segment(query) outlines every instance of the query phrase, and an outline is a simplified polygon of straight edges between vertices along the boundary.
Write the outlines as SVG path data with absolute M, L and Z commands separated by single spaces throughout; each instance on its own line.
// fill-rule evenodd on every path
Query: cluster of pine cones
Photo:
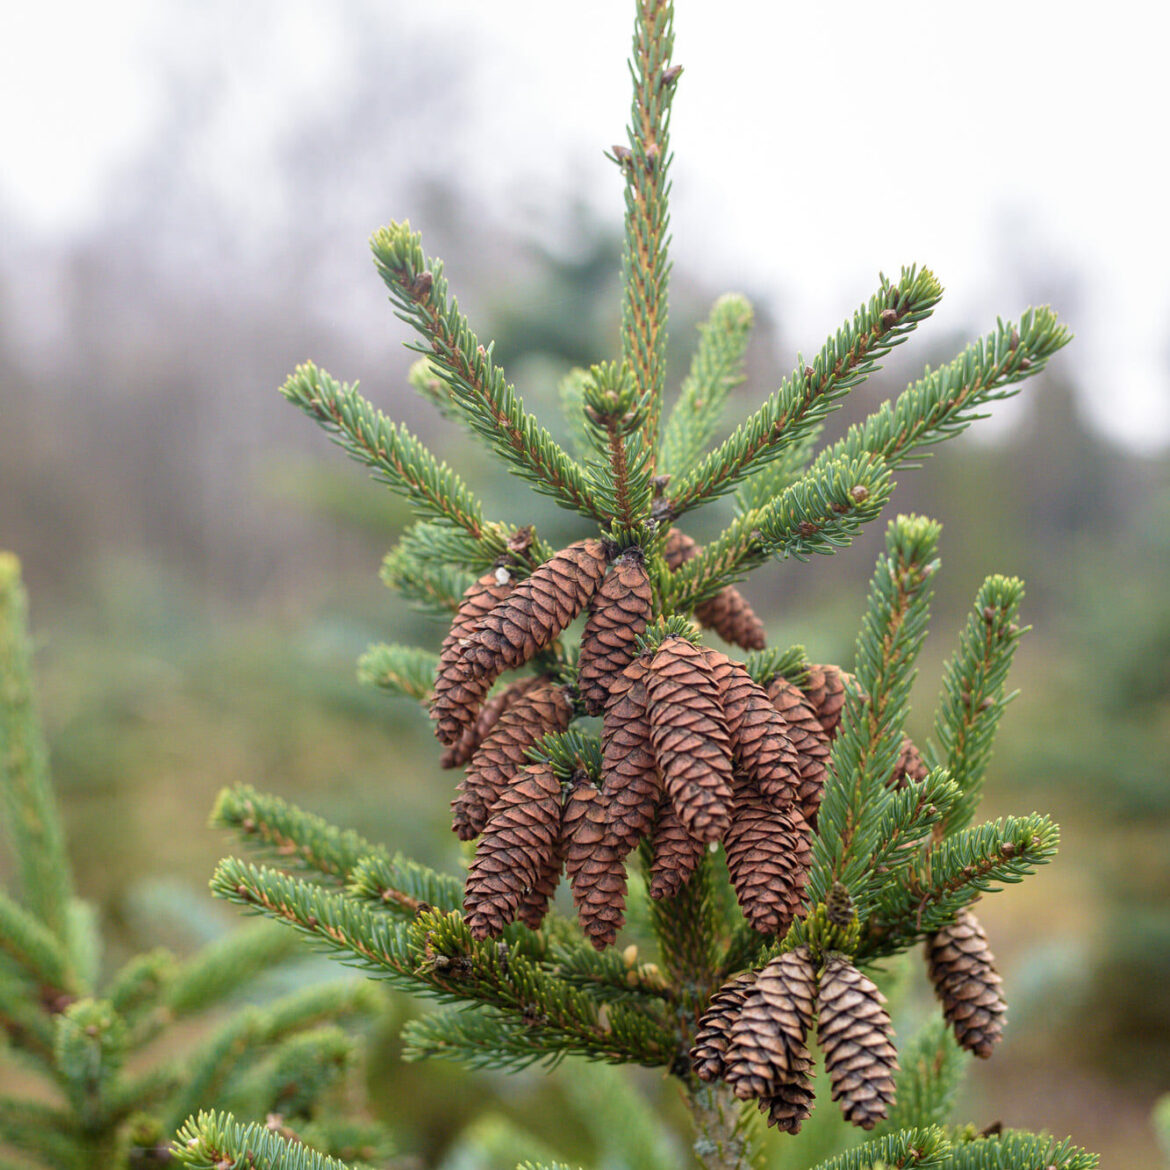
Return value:
M 653 852 L 651 895 L 664 898 L 678 893 L 712 843 L 723 842 L 733 883 L 747 919 L 764 934 L 782 934 L 800 909 L 829 749 L 845 698 L 845 679 L 835 667 L 812 667 L 803 691 L 781 676 L 763 688 L 729 657 L 676 635 L 663 638 L 655 650 L 638 654 L 638 641 L 652 617 L 652 590 L 641 549 L 610 550 L 598 539 L 571 544 L 517 582 L 506 567 L 488 572 L 467 590 L 442 647 L 431 709 L 447 766 L 468 765 L 454 804 L 454 830 L 463 840 L 482 835 L 467 881 L 464 910 L 475 937 L 495 937 L 511 920 L 539 926 L 563 867 L 569 878 L 582 927 L 598 949 L 612 944 L 624 919 L 626 857 L 646 837 Z M 599 776 L 582 769 L 563 783 L 550 763 L 529 763 L 529 750 L 549 733 L 564 732 L 577 714 L 604 715 Z M 588 606 L 575 691 L 541 676 L 528 676 L 487 697 L 496 679 L 546 649 Z M 763 628 L 738 591 L 729 587 L 695 612 L 698 619 L 745 649 L 763 646 Z M 665 541 L 664 558 L 673 570 L 695 554 L 694 542 L 674 529 Z
M 811 1114 L 813 1095 L 811 1080 L 812 1060 L 807 1044 L 814 1020 L 833 1094 L 848 1121 L 867 1130 L 886 1117 L 894 1098 L 897 1061 L 890 1021 L 880 990 L 844 954 L 828 952 L 819 970 L 807 945 L 778 956 L 760 970 L 738 974 L 712 997 L 701 1019 L 690 1054 L 693 1070 L 702 1081 L 724 1080 L 740 1099 L 756 1099 L 771 1125 L 794 1134 Z M 1000 1037 L 1006 1008 L 1000 990 L 1001 982 L 981 926 L 969 909 L 963 909 L 951 923 L 926 939 L 926 953 L 930 977 L 959 1045 L 978 1056 L 987 1058 Z

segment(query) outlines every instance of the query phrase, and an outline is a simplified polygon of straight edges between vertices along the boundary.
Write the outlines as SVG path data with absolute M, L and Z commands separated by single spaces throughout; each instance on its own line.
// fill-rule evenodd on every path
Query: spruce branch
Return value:
M 823 431 L 823 424 L 819 423 L 809 429 L 807 435 L 783 447 L 776 456 L 740 483 L 735 492 L 735 507 L 737 514 L 745 514 L 764 506 L 786 490 L 806 472 L 812 460 L 816 446 Z
M 52 932 L 30 912 L 15 902 L 0 889 L 0 952 L 9 956 L 28 977 L 59 993 L 77 990 L 70 964 L 64 949 Z
M 78 1138 L 76 1117 L 57 1107 L 0 1096 L 0 1136 L 5 1144 L 52 1167 L 74 1168 L 78 1166 L 77 1150 Z M 0 1160 L 0 1166 L 5 1170 L 14 1164 Z M 23 1170 L 27 1163 L 21 1162 L 14 1170 Z
M 697 1164 L 705 1170 L 755 1170 L 760 1164 L 759 1115 L 753 1103 L 736 1100 L 727 1084 L 699 1084 L 687 1095 L 694 1122 L 696 1135 L 692 1148 Z
M 786 649 L 772 648 L 748 653 L 744 660 L 744 666 L 752 680 L 765 687 L 777 677 L 783 677 L 798 686 L 806 682 L 809 663 L 807 652 L 803 645 L 794 645 Z
M 864 921 L 881 878 L 869 871 L 869 860 L 879 843 L 876 830 L 891 795 L 886 784 L 895 767 L 915 673 L 914 664 L 925 635 L 940 525 L 924 518 L 900 516 L 887 529 L 885 553 L 878 557 L 858 640 L 855 670 L 858 690 L 848 692 L 839 732 L 833 744 L 828 777 L 820 809 L 808 893 L 813 902 L 824 901 L 835 883 L 841 883 L 849 892 L 859 917 Z
M 194 1170 L 350 1170 L 344 1163 L 316 1151 L 275 1131 L 270 1125 L 244 1124 L 235 1121 L 231 1113 L 203 1112 L 185 1121 L 170 1148 L 170 1154 L 176 1163 Z
M 1020 817 L 1011 816 L 952 833 L 901 872 L 880 890 L 873 913 L 863 934 L 858 957 L 870 959 L 901 950 L 953 920 L 956 913 L 982 893 L 997 890 L 1000 885 L 1020 882 L 1054 857 L 1059 847 L 1059 828 L 1049 817 L 1037 814 Z
M 673 42 L 673 6 L 670 0 L 636 0 L 636 18 L 630 69 L 634 89 L 630 124 L 627 128 L 628 147 L 615 147 L 611 156 L 621 167 L 625 180 L 625 240 L 622 263 L 624 295 L 622 317 L 622 362 L 633 371 L 638 396 L 648 404 L 643 429 L 652 467 L 658 444 L 658 432 L 665 378 L 669 265 L 668 171 L 672 159 L 669 143 L 670 108 L 681 67 L 670 65 Z
M 1018 1170 L 1035 1167 L 1045 1170 L 1094 1170 L 1099 1164 L 1099 1157 L 1071 1144 L 1071 1140 L 1060 1141 L 1048 1135 L 1008 1130 L 999 1135 L 982 1137 L 966 1142 L 956 1142 L 947 1166 L 949 1170 Z
M 27 599 L 21 580 L 20 562 L 16 556 L 0 550 L 0 812 L 10 842 L 24 906 L 41 927 L 65 943 L 67 913 L 72 894 L 72 872 L 66 853 L 61 821 L 49 776 L 48 755 L 37 714 L 32 682 Z
M 590 376 L 588 371 L 579 367 L 573 367 L 558 382 L 557 395 L 564 423 L 568 430 L 570 448 L 573 454 L 583 460 L 592 451 L 593 445 L 584 411 L 584 392 Z
M 246 784 L 220 791 L 210 819 L 212 826 L 234 829 L 246 844 L 263 856 L 277 859 L 282 866 L 294 867 L 339 882 L 344 882 L 362 859 L 375 855 L 384 856 L 384 850 L 367 841 L 354 831 L 338 829 L 317 815 L 304 811 L 278 797 L 262 794 Z
M 669 516 L 676 517 L 733 489 L 742 480 L 806 439 L 848 392 L 878 368 L 878 362 L 932 312 L 943 290 L 929 269 L 905 268 L 897 284 L 882 278 L 880 290 L 827 342 L 810 367 L 801 362 L 782 386 L 718 448 L 705 458 L 678 486 L 669 504 Z
M 125 1024 L 107 1001 L 84 999 L 72 1003 L 57 1016 L 54 1051 L 59 1083 L 84 1132 L 93 1133 L 102 1130 L 107 1096 L 125 1057 L 126 1035 Z
M 996 331 L 977 341 L 947 365 L 926 374 L 900 394 L 893 403 L 886 402 L 860 425 L 851 427 L 843 439 L 820 452 L 812 468 L 828 462 L 869 452 L 886 460 L 892 469 L 909 465 L 926 447 L 952 438 L 984 414 L 980 413 L 989 403 L 1016 395 L 1020 382 L 1042 371 L 1049 357 L 1072 339 L 1069 331 L 1046 306 L 1025 311 L 1018 324 L 999 322 Z
M 379 573 L 383 583 L 425 612 L 448 619 L 455 612 L 464 593 L 476 578 L 474 573 L 456 565 L 437 563 L 428 556 L 424 559 L 408 549 L 407 542 L 412 530 L 405 535 L 399 545 L 385 556 Z
M 911 1167 L 950 1167 L 953 1148 L 942 1130 L 934 1125 L 902 1130 L 898 1133 L 872 1139 L 841 1154 L 817 1164 L 813 1170 L 907 1170 Z
M 413 647 L 396 644 L 379 643 L 370 645 L 358 660 L 358 678 L 361 683 L 425 703 L 429 700 L 433 690 L 438 661 L 436 654 Z
M 868 885 L 891 881 L 891 872 L 909 863 L 920 845 L 933 830 L 942 823 L 959 798 L 959 790 L 944 769 L 933 769 L 921 783 L 908 783 L 904 789 L 890 793 L 878 817 L 876 833 L 876 845 L 864 869 L 873 876 Z
M 390 858 L 381 853 L 365 858 L 355 866 L 349 877 L 348 892 L 352 897 L 380 907 L 397 918 L 409 921 L 422 910 L 435 909 L 444 912 L 458 911 L 462 905 L 462 886 L 456 878 L 438 873 L 399 855 Z
M 298 366 L 281 388 L 282 395 L 320 424 L 351 457 L 371 468 L 375 477 L 403 496 L 421 516 L 435 518 L 467 533 L 491 557 L 502 555 L 506 548 L 506 533 L 502 526 L 490 524 L 483 517 L 481 505 L 452 468 L 439 460 L 405 428 L 393 423 L 359 394 L 356 386 L 340 383 L 309 361 Z
M 815 554 L 827 555 L 851 543 L 864 524 L 876 518 L 894 489 L 884 464 L 863 454 L 859 457 L 824 465 L 789 487 L 782 495 L 760 508 L 736 518 L 720 536 L 669 578 L 670 602 L 680 610 L 691 610 L 772 557 L 804 560 Z
M 1024 591 L 1023 583 L 1015 578 L 994 576 L 987 578 L 979 590 L 961 638 L 959 649 L 944 668 L 943 689 L 935 722 L 935 735 L 940 747 L 928 742 L 925 756 L 930 764 L 946 766 L 962 793 L 945 820 L 946 832 L 966 826 L 974 815 L 1001 715 L 1014 695 L 1006 693 L 1006 680 L 1018 642 L 1024 631 L 1018 626 L 1019 611 Z
M 726 294 L 716 301 L 706 322 L 699 325 L 699 341 L 686 378 L 663 431 L 658 472 L 678 478 L 698 458 L 718 426 L 727 397 L 733 389 L 744 381 L 743 362 L 753 321 L 752 305 L 742 295 Z
M 476 431 L 485 437 L 514 473 L 531 482 L 535 489 L 587 517 L 602 519 L 590 498 L 583 471 L 524 407 L 523 403 L 493 360 L 491 348 L 481 346 L 454 301 L 449 300 L 441 263 L 424 257 L 420 236 L 405 223 L 392 223 L 374 233 L 371 242 L 377 268 L 401 317 L 419 332 L 425 343 L 414 347 L 426 355 L 449 389 L 452 405 L 459 408 Z

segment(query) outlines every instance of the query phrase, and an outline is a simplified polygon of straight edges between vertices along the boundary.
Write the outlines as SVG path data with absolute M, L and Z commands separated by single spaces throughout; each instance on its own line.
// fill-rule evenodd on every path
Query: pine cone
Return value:
M 555 894 L 564 860 L 559 844 L 546 859 L 539 871 L 533 884 L 522 893 L 516 913 L 516 920 L 533 930 L 538 930 L 547 914 L 552 896 Z
M 465 730 L 474 723 L 475 711 L 488 688 L 478 684 L 468 687 L 469 673 L 463 663 L 462 657 L 466 640 L 478 629 L 480 622 L 512 591 L 514 578 L 507 568 L 498 567 L 483 575 L 466 590 L 441 647 L 431 708 L 431 718 L 436 721 L 436 734 L 443 744 L 455 745 Z
M 888 782 L 889 787 L 898 790 L 905 789 L 910 781 L 920 783 L 928 777 L 929 770 L 921 754 L 909 737 L 903 736 L 898 759 L 893 773 Z
M 775 1097 L 806 1072 L 811 1062 L 806 1039 L 812 1024 L 816 977 L 808 948 L 800 947 L 793 951 L 782 954 L 765 966 L 747 995 L 730 1034 L 730 1043 L 725 1056 L 725 1079 L 740 1099 Z
M 467 876 L 464 904 L 467 925 L 473 938 L 480 939 L 497 936 L 516 917 L 521 900 L 537 883 L 556 854 L 561 816 L 561 785 L 547 763 L 528 764 L 513 783 L 508 786 L 493 809 Z
M 503 688 L 487 700 L 473 724 L 465 729 L 458 742 L 444 751 L 440 760 L 441 767 L 448 769 L 465 764 L 483 740 L 492 730 L 502 714 L 513 702 L 542 679 L 534 675 L 519 680 Z
M 505 671 L 520 666 L 550 644 L 575 619 L 601 584 L 607 564 L 605 550 L 599 540 L 583 540 L 567 547 L 539 566 L 529 577 L 515 585 L 508 597 L 485 617 L 467 643 L 463 655 L 474 677 L 492 680 Z
M 649 718 L 647 680 L 650 668 L 644 659 L 634 659 L 619 677 L 603 721 L 601 770 L 611 839 L 625 857 L 631 851 L 639 839 L 649 831 L 660 796 L 661 784 L 653 751 Z
M 807 824 L 797 810 L 778 811 L 768 803 L 745 792 L 735 805 L 730 826 L 724 839 L 727 864 L 740 906 L 752 927 L 763 934 L 782 935 L 801 910 L 801 897 L 807 882 L 812 858 L 811 835 Z
M 736 588 L 727 586 L 711 600 L 696 607 L 694 613 L 696 620 L 705 627 L 712 629 L 726 641 L 747 650 L 762 650 L 766 644 L 764 627 L 750 606 Z M 668 534 L 663 550 L 664 559 L 672 572 L 702 551 L 693 539 L 678 529 L 672 528 Z
M 782 676 L 777 676 L 769 685 L 767 693 L 770 700 L 788 725 L 789 738 L 798 756 L 799 786 L 797 798 L 801 811 L 809 825 L 815 829 L 827 771 L 826 765 L 829 755 L 829 739 L 800 690 Z
M 832 1099 L 840 1101 L 845 1119 L 867 1130 L 886 1117 L 895 1092 L 894 1074 L 897 1068 L 897 1056 L 892 1040 L 892 1027 L 883 996 L 874 984 L 842 955 L 831 955 L 822 974 L 817 998 L 818 1038 L 833 1088 Z
M 689 879 L 704 855 L 707 846 L 688 831 L 671 802 L 664 799 L 659 807 L 652 831 L 651 844 L 653 855 L 651 874 L 650 896 L 655 899 L 670 898 L 676 896 Z
M 943 1006 L 944 1016 L 953 1029 L 959 1044 L 974 1055 L 987 1059 L 1001 1036 L 1006 1007 L 1001 990 L 1002 979 L 994 967 L 994 959 L 981 924 L 969 909 L 963 908 L 957 915 L 955 921 L 927 938 L 926 947 L 930 979 Z
M 597 715 L 602 712 L 618 677 L 634 657 L 636 639 L 645 630 L 652 609 L 652 590 L 641 550 L 632 547 L 617 559 L 590 604 L 590 614 L 582 636 L 579 661 L 578 686 L 588 714 Z
M 733 760 L 740 770 L 755 786 L 759 793 L 777 807 L 786 806 L 796 800 L 800 785 L 799 758 L 789 738 L 787 725 L 762 688 L 752 680 L 743 667 L 718 651 L 707 649 L 705 653 L 720 693 L 720 701 L 726 719 Z
M 853 682 L 853 677 L 833 664 L 809 664 L 806 684 L 801 688 L 807 702 L 824 732 L 830 739 L 834 738 L 839 726 L 846 697 L 846 682 Z
M 700 1080 L 710 1082 L 720 1079 L 724 1073 L 724 1057 L 728 1047 L 731 1028 L 757 975 L 756 971 L 747 971 L 736 976 L 713 995 L 699 1022 L 690 1054 L 693 1070 Z
M 798 1133 L 804 1121 L 811 1116 L 814 1094 L 810 1079 L 811 1063 L 790 1073 L 788 1082 L 780 1086 L 774 1095 L 759 1100 L 758 1106 L 766 1115 L 768 1125 L 792 1134 Z
M 565 808 L 562 837 L 566 873 L 569 878 L 580 925 L 595 948 L 601 950 L 613 943 L 624 921 L 626 878 L 624 858 L 610 841 L 604 798 L 598 788 L 589 782 L 579 785 L 570 792 Z
M 453 829 L 460 839 L 470 840 L 482 831 L 495 805 L 512 780 L 527 763 L 527 750 L 547 733 L 565 731 L 572 717 L 572 709 L 561 687 L 542 680 L 539 685 L 531 686 L 508 706 L 473 756 L 452 807 L 454 812 Z
M 728 826 L 732 789 L 732 770 L 726 720 L 719 701 L 719 692 L 703 651 L 681 637 L 668 637 L 652 659 L 648 684 L 650 719 L 653 749 L 666 791 L 689 831 L 702 842 L 719 840 Z

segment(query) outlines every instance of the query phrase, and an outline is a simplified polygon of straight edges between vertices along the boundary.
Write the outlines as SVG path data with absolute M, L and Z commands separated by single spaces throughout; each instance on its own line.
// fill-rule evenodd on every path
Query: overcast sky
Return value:
M 1170 87 L 1164 60 L 1167 18 L 1159 6 L 1125 2 L 1094 6 L 985 0 L 978 4 L 678 0 L 676 58 L 684 67 L 673 124 L 675 260 L 722 287 L 747 289 L 770 300 L 788 341 L 810 353 L 876 286 L 876 274 L 914 261 L 932 266 L 948 289 L 935 329 L 992 328 L 997 314 L 1016 316 L 1028 297 L 1067 298 L 1076 347 L 1067 353 L 1094 419 L 1111 433 L 1148 449 L 1170 443 L 1170 174 L 1164 146 Z M 193 54 L 221 54 L 241 94 L 210 163 L 226 187 L 264 190 L 250 169 L 269 137 L 345 89 L 347 4 L 262 0 L 252 3 L 110 0 L 99 6 L 43 2 L 9 6 L 0 20 L 0 208 L 40 232 L 80 225 L 117 166 L 157 132 L 166 71 Z M 630 97 L 625 68 L 631 5 L 611 0 L 583 6 L 546 0 L 385 0 L 373 21 L 363 3 L 368 37 L 384 39 L 388 76 L 421 35 L 435 46 L 436 87 L 456 68 L 469 108 L 442 148 L 467 181 L 469 202 L 499 215 L 524 190 L 535 205 L 581 193 L 609 220 L 620 219 L 620 184 L 601 150 L 622 138 Z

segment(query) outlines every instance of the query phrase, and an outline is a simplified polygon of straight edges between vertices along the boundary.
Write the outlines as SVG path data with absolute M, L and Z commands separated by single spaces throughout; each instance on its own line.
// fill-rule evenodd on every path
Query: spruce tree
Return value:
M 939 525 L 919 515 L 892 518 L 872 578 L 851 668 L 810 662 L 801 648 L 767 648 L 764 628 L 735 585 L 763 563 L 839 553 L 887 509 L 896 476 L 1041 371 L 1070 336 L 1047 307 L 1028 310 L 921 377 L 834 443 L 820 445 L 824 420 L 931 314 L 943 291 L 932 272 L 914 266 L 887 280 L 724 441 L 712 445 L 730 389 L 739 381 L 753 311 L 742 296 L 722 297 L 701 329 L 688 374 L 668 407 L 666 378 L 671 106 L 682 68 L 673 63 L 670 0 L 636 0 L 630 133 L 609 155 L 625 186 L 625 237 L 620 351 L 614 359 L 568 375 L 561 390 L 575 444 L 567 450 L 527 408 L 452 296 L 441 265 L 406 221 L 378 229 L 371 241 L 377 270 L 421 357 L 409 381 L 444 414 L 465 424 L 519 479 L 582 519 L 579 540 L 554 549 L 523 515 L 493 518 L 456 471 L 345 383 L 307 362 L 287 380 L 282 393 L 411 506 L 418 518 L 386 560 L 386 583 L 450 624 L 439 654 L 401 645 L 372 646 L 359 667 L 364 680 L 428 706 L 447 766 L 464 770 L 453 796 L 453 831 L 476 846 L 465 882 L 427 869 L 269 795 L 242 788 L 223 792 L 213 816 L 267 858 L 222 861 L 211 884 L 219 896 L 285 924 L 372 977 L 448 1005 L 407 1026 L 407 1053 L 501 1070 L 578 1059 L 657 1068 L 676 1082 L 694 1118 L 694 1159 L 705 1168 L 755 1165 L 763 1121 L 789 1134 L 825 1109 L 876 1135 L 822 1162 L 822 1170 L 920 1166 L 1078 1169 L 1097 1165 L 1093 1155 L 1045 1136 L 953 1125 L 949 1110 L 965 1053 L 989 1057 L 1002 1031 L 1006 1005 L 988 942 L 972 908 L 981 895 L 1028 876 L 1056 854 L 1058 827 L 1039 813 L 977 823 L 976 811 L 1020 632 L 1021 582 L 998 575 L 984 581 L 945 673 L 932 739 L 916 746 L 904 731 L 938 563 Z M 308 1148 L 213 1112 L 189 1119 L 173 1149 L 190 1167 L 320 1167 L 338 1164 Z M 914 948 L 922 948 L 944 1020 L 898 1052 L 874 965 Z M 689 513 L 731 495 L 735 518 L 703 548 L 686 532 Z M 562 874 L 572 894 L 572 917 L 551 908 Z

